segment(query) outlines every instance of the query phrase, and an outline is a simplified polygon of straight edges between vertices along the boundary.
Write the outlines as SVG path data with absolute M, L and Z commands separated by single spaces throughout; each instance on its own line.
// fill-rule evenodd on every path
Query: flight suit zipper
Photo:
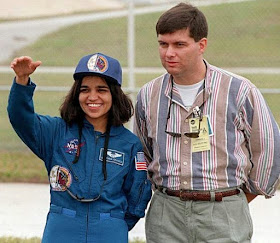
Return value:
M 91 172 L 89 186 L 89 196 L 91 193 L 91 186 L 93 173 L 94 165 L 94 160 L 96 157 L 96 152 L 97 154 L 96 148 L 97 150 L 97 144 L 100 136 L 95 134 L 94 133 L 95 141 L 95 147 L 94 152 L 92 165 L 91 170 Z M 88 205 L 87 220 L 87 224 L 86 237 L 86 241 L 87 243 L 88 236 L 89 226 L 89 222 L 90 206 L 90 202 Z M 97 157 L 98 159 L 98 156 Z
M 94 165 L 94 161 L 95 163 L 94 159 L 96 158 L 96 152 L 97 154 L 96 148 L 97 150 L 97 144 L 100 137 L 99 135 L 95 135 L 95 150 L 94 148 L 95 153 L 93 157 L 92 167 L 91 169 L 91 173 L 89 187 L 89 192 L 91 192 L 91 186 L 93 173 Z M 97 157 L 98 159 L 98 156 Z
M 88 237 L 89 223 L 89 215 L 90 207 L 90 203 L 88 203 L 87 206 L 87 213 L 86 222 L 87 226 L 86 233 L 86 243 L 88 242 Z

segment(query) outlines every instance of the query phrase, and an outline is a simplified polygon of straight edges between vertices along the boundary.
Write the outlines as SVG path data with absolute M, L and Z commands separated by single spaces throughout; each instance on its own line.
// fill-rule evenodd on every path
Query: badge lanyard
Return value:
M 196 127 L 195 131 L 192 131 L 188 133 L 184 133 L 184 135 L 190 138 L 197 138 L 199 137 L 200 129 L 200 124 L 203 118 L 203 113 L 202 109 L 204 108 L 200 109 L 197 105 L 193 110 L 193 114 L 194 118 L 190 119 L 193 120 L 195 123 Z M 166 121 L 165 132 L 166 133 L 174 137 L 181 137 L 181 134 L 179 133 L 175 133 L 167 131 L 167 125 L 169 118 L 170 120 L 171 106 L 173 102 L 172 100 L 173 96 L 173 90 L 174 82 L 172 77 L 171 82 L 170 100 L 169 104 L 167 117 Z M 205 81 L 204 79 L 203 86 L 203 105 L 206 100 L 205 95 L 205 89 L 206 89 L 205 85 Z M 199 124 L 196 124 L 197 123 Z

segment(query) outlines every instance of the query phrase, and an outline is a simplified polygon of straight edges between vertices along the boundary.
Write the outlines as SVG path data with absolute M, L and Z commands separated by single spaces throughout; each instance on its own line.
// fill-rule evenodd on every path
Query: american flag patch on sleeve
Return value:
M 136 170 L 143 170 L 147 171 L 147 165 L 146 160 L 144 154 L 144 152 L 137 152 L 137 155 L 135 157 L 135 166 Z

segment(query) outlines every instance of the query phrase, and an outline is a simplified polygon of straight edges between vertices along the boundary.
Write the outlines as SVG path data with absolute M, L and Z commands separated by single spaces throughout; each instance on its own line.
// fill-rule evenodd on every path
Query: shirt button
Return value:
M 183 162 L 183 166 L 184 164 L 186 167 L 187 163 L 188 162 Z
M 184 181 L 183 184 L 186 185 L 187 183 L 187 181 Z
M 186 140 L 185 139 L 184 144 L 188 144 L 188 141 Z
M 188 119 L 185 119 L 185 122 L 188 123 Z

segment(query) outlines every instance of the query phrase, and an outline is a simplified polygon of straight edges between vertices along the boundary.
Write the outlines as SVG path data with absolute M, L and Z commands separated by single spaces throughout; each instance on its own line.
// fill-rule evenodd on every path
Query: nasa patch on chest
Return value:
M 124 164 L 124 153 L 119 151 L 108 149 L 107 154 L 107 156 L 106 161 L 112 163 L 114 163 L 118 165 L 123 166 Z M 104 149 L 102 148 L 100 149 L 99 160 L 102 161 L 103 161 L 103 157 Z
M 63 146 L 66 153 L 72 154 L 76 154 L 77 152 L 78 147 L 79 143 L 79 140 L 77 138 L 73 138 L 75 139 L 72 139 L 66 142 L 67 143 Z M 80 144 L 80 149 L 84 146 L 84 142 Z

